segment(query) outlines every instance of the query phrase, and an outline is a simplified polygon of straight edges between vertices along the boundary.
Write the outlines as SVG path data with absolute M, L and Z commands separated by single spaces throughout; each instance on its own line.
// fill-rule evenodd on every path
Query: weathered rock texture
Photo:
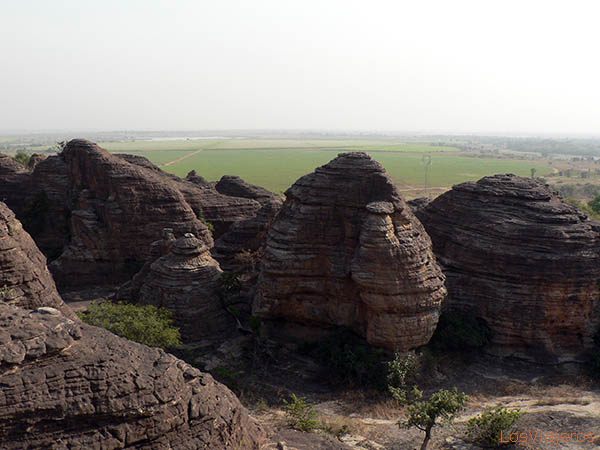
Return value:
M 263 205 L 254 217 L 237 222 L 230 227 L 228 231 L 221 236 L 215 243 L 212 253 L 224 270 L 236 272 L 243 272 L 254 271 L 258 266 L 266 239 L 267 232 L 270 225 L 282 205 L 281 200 L 275 198 L 263 201 Z
M 371 344 L 395 350 L 407 350 L 427 343 L 437 323 L 442 300 L 445 296 L 444 279 L 432 253 L 430 240 L 423 228 L 402 199 L 381 165 L 363 153 L 341 154 L 331 162 L 298 180 L 286 193 L 287 198 L 269 231 L 254 307 L 255 314 L 279 322 L 278 329 L 285 323 L 299 324 L 316 330 L 342 326 L 353 329 Z
M 226 310 L 218 294 L 219 282 L 222 272 L 217 262 L 211 256 L 207 244 L 190 234 L 173 241 L 170 235 L 155 244 L 155 253 L 163 255 L 147 266 L 133 279 L 130 289 L 120 293 L 121 297 L 129 295 L 131 300 L 144 304 L 151 304 L 172 310 L 176 324 L 180 327 L 183 340 L 189 342 L 204 340 L 217 340 L 235 329 L 233 318 Z
M 221 193 L 229 196 L 246 198 L 255 200 L 262 204 L 270 202 L 278 198 L 275 194 L 259 186 L 248 183 L 239 177 L 237 176 L 224 175 L 215 186 L 216 190 Z
M 0 154 L 0 202 L 6 203 L 11 209 L 19 214 L 23 211 L 31 188 L 31 175 L 29 169 L 18 162 L 8 155 Z
M 33 309 L 43 306 L 48 306 L 61 309 L 66 312 L 71 312 L 64 305 L 56 290 L 54 282 L 46 266 L 46 260 L 31 238 L 23 229 L 21 223 L 17 220 L 12 212 L 5 204 L 0 202 L 0 304 L 9 304 L 29 309 Z
M 542 182 L 512 175 L 495 175 L 478 181 L 461 184 L 436 199 L 418 213 L 432 239 L 438 259 L 445 269 L 449 294 L 447 308 L 471 311 L 486 322 L 493 332 L 491 352 L 545 362 L 559 362 L 575 358 L 591 345 L 591 338 L 600 323 L 600 226 L 590 221 L 575 208 L 565 203 Z
M 1 449 L 47 448 L 160 449 L 166 448 L 189 449 L 253 449 L 259 447 L 263 434 L 233 394 L 211 378 L 165 352 L 120 338 L 105 330 L 83 324 L 75 318 L 57 294 L 40 252 L 5 205 L 0 203 L 0 285 L 14 292 L 0 299 L 0 444 Z
M 229 194 L 225 195 L 216 190 L 214 185 L 206 182 L 192 171 L 184 180 L 172 174 L 164 172 L 144 157 L 137 155 L 128 155 L 118 154 L 119 157 L 131 163 L 149 170 L 162 177 L 165 182 L 181 192 L 187 202 L 199 218 L 212 225 L 214 238 L 218 237 L 228 230 L 232 224 L 255 216 L 261 205 L 253 197 Z M 247 185 L 259 190 L 263 188 Z M 239 179 L 241 184 L 246 184 L 243 180 Z
M 72 207 L 70 221 L 71 240 L 60 257 L 51 263 L 51 270 L 60 285 L 75 285 L 121 281 L 125 280 L 135 273 L 150 255 L 150 245 L 165 227 L 173 228 L 176 233 L 192 232 L 208 245 L 212 245 L 212 238 L 206 226 L 201 222 L 174 183 L 168 183 L 165 177 L 151 170 L 128 162 L 85 140 L 71 140 L 60 154 L 67 167 L 70 185 L 70 202 Z
M 10 305 L 0 304 L 0 439 L 3 449 L 43 448 L 178 449 L 254 449 L 259 447 L 262 433 L 232 392 L 207 375 L 159 349 L 151 348 L 122 339 L 102 329 L 70 321 L 57 311 L 27 311 Z

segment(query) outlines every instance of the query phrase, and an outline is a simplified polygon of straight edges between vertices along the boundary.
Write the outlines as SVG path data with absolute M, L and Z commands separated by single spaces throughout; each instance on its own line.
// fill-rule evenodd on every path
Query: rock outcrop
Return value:
M 414 217 L 380 164 L 363 153 L 346 153 L 298 180 L 286 193 L 286 201 L 269 230 L 254 305 L 254 313 L 277 325 L 270 327 L 292 335 L 300 326 L 303 339 L 308 337 L 307 330 L 315 330 L 315 337 L 325 330 L 340 326 L 347 327 L 366 338 L 369 343 L 392 350 L 407 350 L 427 343 L 436 327 L 442 302 L 445 295 L 444 278 L 435 260 L 430 240 L 419 221 Z
M 189 233 L 175 240 L 173 236 L 166 232 L 163 240 L 154 244 L 155 254 L 162 255 L 153 262 L 144 267 L 140 273 L 135 276 L 129 288 L 120 292 L 119 297 L 129 296 L 129 300 L 166 308 L 173 312 L 174 320 L 181 331 L 183 342 L 196 342 L 202 340 L 219 340 L 236 328 L 233 318 L 226 310 L 218 294 L 219 284 L 222 272 L 217 262 L 211 256 L 207 245 Z
M 249 416 L 234 394 L 207 375 L 159 349 L 147 347 L 121 338 L 103 329 L 83 324 L 74 316 L 55 291 L 53 281 L 45 267 L 45 260 L 30 238 L 5 205 L 0 203 L 0 284 L 3 296 L 0 300 L 0 439 L 2 449 L 13 450 L 28 448 L 85 448 L 154 449 L 165 448 L 214 449 L 258 449 L 263 438 L 263 432 Z M 6 298 L 7 288 L 15 293 Z
M 152 449 L 165 448 L 214 449 L 257 449 L 262 439 L 262 432 L 249 416 L 234 394 L 207 375 L 157 348 L 151 348 L 122 339 L 105 330 L 71 321 L 55 310 L 44 308 L 32 312 L 10 305 L 0 304 L 0 426 L 0 441 L 3 449 L 44 448 L 119 448 Z
M 165 177 L 150 170 L 128 162 L 85 140 L 72 140 L 65 147 L 61 155 L 66 165 L 69 178 L 71 211 L 70 224 L 70 241 L 59 258 L 52 262 L 51 269 L 59 285 L 67 286 L 124 281 L 137 272 L 150 255 L 150 245 L 165 227 L 169 227 L 179 234 L 192 232 L 208 245 L 212 246 L 212 237 L 205 225 L 201 222 L 176 186 L 165 181 Z
M 221 193 L 229 196 L 246 198 L 255 200 L 262 204 L 268 203 L 273 201 L 279 199 L 275 194 L 259 186 L 251 184 L 236 176 L 224 175 L 215 186 L 216 190 Z
M 577 359 L 591 343 L 593 335 L 600 323 L 600 225 L 590 221 L 576 208 L 565 203 L 541 181 L 509 175 L 495 175 L 455 186 L 452 190 L 438 197 L 418 213 L 432 239 L 437 257 L 445 270 L 449 294 L 447 308 L 472 313 L 485 321 L 492 331 L 492 346 L 487 350 L 497 354 L 553 363 Z
M 278 212 L 282 205 L 281 199 L 273 198 L 275 199 L 264 200 L 263 205 L 254 217 L 237 222 L 230 227 L 228 231 L 221 236 L 215 243 L 212 253 L 215 258 L 224 270 L 235 272 L 246 272 L 250 271 L 254 272 L 258 267 L 264 245 L 266 241 L 266 237 L 269 226 Z
M 10 209 L 20 215 L 25 209 L 26 205 L 31 189 L 31 175 L 29 169 L 9 156 L 4 154 L 0 154 L 0 202 L 6 203 Z
M 43 306 L 47 306 L 61 309 L 68 315 L 73 315 L 63 303 L 56 290 L 54 282 L 46 266 L 46 260 L 31 238 L 23 229 L 22 225 L 15 217 L 13 213 L 5 204 L 0 202 L 0 304 L 8 304 L 28 309 L 33 309 Z

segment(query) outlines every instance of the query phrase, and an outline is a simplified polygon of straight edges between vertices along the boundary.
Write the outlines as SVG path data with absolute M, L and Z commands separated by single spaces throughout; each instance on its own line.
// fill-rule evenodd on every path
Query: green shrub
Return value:
M 219 284 L 221 292 L 226 295 L 234 295 L 240 292 L 242 287 L 238 274 L 229 272 L 223 272 L 220 277 Z
M 171 312 L 163 308 L 158 308 L 152 305 L 137 305 L 119 302 L 115 303 L 107 301 L 99 303 L 93 302 L 86 311 L 78 313 L 80 318 L 88 324 L 104 328 L 119 336 L 153 347 L 169 348 L 181 345 L 181 340 L 179 330 L 173 326 L 173 321 Z
M 415 354 L 411 353 L 404 354 L 396 353 L 393 359 L 387 363 L 388 370 L 387 377 L 388 390 L 396 400 L 403 404 L 413 400 L 420 399 L 422 395 L 416 384 L 416 380 L 419 372 L 420 366 L 419 360 Z
M 13 159 L 25 166 L 28 166 L 30 158 L 31 157 L 26 151 L 22 150 L 18 150 L 13 158 Z
M 501 433 L 505 433 L 509 431 L 517 421 L 523 414 L 520 410 L 516 409 L 511 410 L 504 407 L 496 407 L 487 410 L 472 418 L 467 422 L 467 433 L 470 439 L 479 445 L 491 447 L 497 447 L 501 441 Z
M 300 350 L 314 357 L 328 369 L 329 376 L 339 382 L 349 384 L 356 384 L 385 390 L 387 386 L 387 369 L 386 364 L 387 360 L 385 352 L 380 349 L 376 349 L 367 344 L 363 339 L 346 329 L 339 329 L 326 338 L 315 344 L 307 344 Z
M 304 398 L 299 397 L 292 393 L 289 400 L 284 400 L 284 408 L 289 425 L 296 430 L 307 432 L 320 428 L 320 425 L 317 414 L 312 405 L 310 405 Z
M 431 340 L 431 346 L 438 350 L 444 351 L 448 350 L 452 351 L 481 348 L 489 343 L 491 335 L 491 331 L 484 322 L 469 314 L 457 312 L 445 312 L 441 316 L 435 332 Z
M 425 450 L 431 438 L 431 433 L 439 418 L 450 423 L 456 415 L 463 409 L 468 397 L 463 393 L 455 388 L 451 390 L 441 390 L 432 394 L 428 400 L 414 402 L 407 407 L 407 420 L 404 422 L 399 422 L 399 425 L 408 428 L 414 427 L 424 432 L 425 436 L 424 440 L 421 446 L 421 450 Z

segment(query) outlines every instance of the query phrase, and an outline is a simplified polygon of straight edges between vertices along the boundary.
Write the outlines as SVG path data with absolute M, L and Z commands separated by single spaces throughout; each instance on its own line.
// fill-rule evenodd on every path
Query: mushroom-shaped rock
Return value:
M 429 237 L 400 196 L 394 184 L 380 164 L 363 153 L 345 153 L 314 172 L 299 179 L 286 193 L 286 201 L 269 229 L 254 304 L 254 313 L 279 325 L 271 328 L 305 339 L 316 338 L 332 328 L 341 326 L 351 328 L 370 343 L 392 350 L 407 350 L 427 343 L 434 331 L 445 294 L 444 278 L 432 252 Z
M 134 279 L 138 289 L 132 293 L 132 298 L 142 304 L 150 304 L 166 308 L 172 311 L 176 324 L 180 327 L 183 339 L 188 342 L 202 340 L 217 340 L 236 328 L 233 319 L 225 309 L 217 292 L 222 272 L 217 262 L 211 256 L 207 245 L 192 234 L 188 233 L 172 242 L 168 252 L 154 261 L 144 273 Z
M 574 207 L 565 203 L 541 181 L 508 174 L 485 177 L 478 181 L 459 184 L 417 212 L 432 239 L 434 249 L 447 277 L 448 299 L 446 304 L 449 309 L 471 313 L 484 320 L 492 331 L 492 344 L 488 350 L 495 354 L 551 363 L 577 360 L 592 343 L 592 338 L 600 323 L 600 226 L 590 220 Z

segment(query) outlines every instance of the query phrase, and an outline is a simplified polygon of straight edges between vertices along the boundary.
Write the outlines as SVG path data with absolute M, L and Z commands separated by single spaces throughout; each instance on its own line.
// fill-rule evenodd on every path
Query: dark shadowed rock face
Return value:
M 215 258 L 224 270 L 236 272 L 254 272 L 258 265 L 266 239 L 268 228 L 281 207 L 282 203 L 279 199 L 275 198 L 264 202 L 263 205 L 255 217 L 237 222 L 230 227 L 228 231 L 219 238 L 215 243 L 212 253 Z
M 236 329 L 233 318 L 225 309 L 217 293 L 222 272 L 217 262 L 211 257 L 208 246 L 191 234 L 187 234 L 176 240 L 167 234 L 164 239 L 154 244 L 155 250 L 160 256 L 153 262 L 148 264 L 134 278 L 129 289 L 122 290 L 119 295 L 124 298 L 127 294 L 131 300 L 141 303 L 164 307 L 172 311 L 177 325 L 180 328 L 184 342 L 195 342 L 201 340 L 218 340 Z
M 492 352 L 545 362 L 560 362 L 577 358 L 591 343 L 593 333 L 599 325 L 600 303 L 600 228 L 575 208 L 565 203 L 542 182 L 512 175 L 495 175 L 478 181 L 461 184 L 436 199 L 418 213 L 432 239 L 437 257 L 445 269 L 449 294 L 447 306 L 452 309 L 472 311 L 486 322 L 493 332 Z
M 442 301 L 445 295 L 444 279 L 431 250 L 431 243 L 422 226 L 407 207 L 381 165 L 363 153 L 349 153 L 340 155 L 328 164 L 301 178 L 286 193 L 286 200 L 269 231 L 253 311 L 264 318 L 305 327 L 302 337 L 307 338 L 307 328 L 317 331 L 338 326 L 348 327 L 365 337 L 369 343 L 394 350 L 407 350 L 427 343 L 436 326 Z M 290 334 L 296 327 L 288 326 Z
M 0 153 L 0 202 L 4 202 L 14 211 L 18 214 L 22 213 L 25 207 L 31 188 L 31 175 L 29 169 L 16 161 L 12 157 Z
M 46 260 L 31 238 L 23 229 L 22 225 L 4 203 L 0 203 L 0 304 L 8 304 L 30 309 L 46 306 L 67 310 L 56 290 L 54 282 L 46 266 Z
M 1 449 L 48 448 L 72 449 L 110 448 L 161 449 L 166 448 L 189 449 L 254 449 L 259 447 L 263 434 L 233 394 L 211 378 L 161 350 L 130 342 L 102 329 L 82 324 L 59 297 L 39 251 L 4 204 L 0 204 L 0 284 L 14 291 L 10 298 L 1 298 L 0 305 L 0 442 Z
M 230 196 L 247 198 L 256 200 L 261 203 L 266 203 L 278 198 L 275 194 L 259 186 L 248 183 L 238 176 L 224 175 L 215 186 L 216 190 L 221 193 Z
M 262 432 L 249 416 L 234 394 L 207 375 L 159 349 L 151 348 L 122 339 L 102 329 L 71 321 L 55 310 L 30 312 L 17 307 L 0 303 L 0 419 L 0 441 L 3 449 L 47 448 L 224 449 L 257 449 L 262 439 Z
M 59 285 L 69 286 L 126 280 L 140 268 L 150 255 L 150 245 L 166 226 L 180 234 L 192 232 L 208 245 L 212 246 L 212 238 L 206 226 L 200 221 L 175 184 L 154 171 L 128 162 L 85 140 L 72 140 L 66 146 L 62 153 L 69 177 L 72 210 L 70 220 L 71 240 L 60 257 L 51 263 L 50 267 Z

